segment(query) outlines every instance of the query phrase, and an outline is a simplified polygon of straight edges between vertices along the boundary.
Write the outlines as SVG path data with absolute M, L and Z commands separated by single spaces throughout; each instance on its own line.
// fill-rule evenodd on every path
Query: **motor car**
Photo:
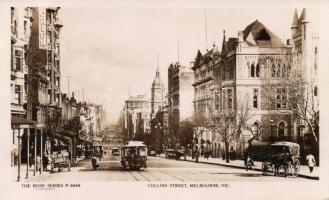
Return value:
M 112 148 L 112 155 L 115 156 L 119 156 L 120 154 L 120 149 L 118 148 Z
M 148 153 L 149 156 L 156 156 L 156 151 L 154 150 L 149 150 Z
M 173 159 L 171 158 L 176 158 L 176 154 L 174 149 L 166 149 L 166 158 Z

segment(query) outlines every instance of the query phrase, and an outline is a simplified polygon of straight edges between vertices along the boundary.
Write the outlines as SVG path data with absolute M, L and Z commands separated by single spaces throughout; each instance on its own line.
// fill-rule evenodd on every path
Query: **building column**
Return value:
M 20 179 L 20 175 L 21 159 L 21 142 L 20 144 L 21 140 L 21 132 L 20 134 L 21 129 L 20 128 L 16 129 L 18 130 L 18 137 L 17 135 L 18 141 L 18 173 L 17 180 L 19 183 Z
M 35 177 L 37 168 L 36 164 L 37 150 L 37 128 L 35 128 L 34 139 L 34 174 L 33 174 Z
M 30 135 L 30 128 L 28 128 L 27 131 L 27 136 L 26 134 L 27 140 L 27 160 L 26 165 L 27 163 L 26 172 L 26 179 L 28 179 L 29 173 L 29 166 L 30 160 L 29 160 L 30 158 L 29 153 L 30 155 L 29 151 L 30 145 L 29 146 L 30 139 L 29 141 Z
M 43 158 L 42 160 L 43 156 L 43 129 L 41 129 L 40 132 L 40 167 L 41 165 L 40 174 L 41 174 L 43 170 Z

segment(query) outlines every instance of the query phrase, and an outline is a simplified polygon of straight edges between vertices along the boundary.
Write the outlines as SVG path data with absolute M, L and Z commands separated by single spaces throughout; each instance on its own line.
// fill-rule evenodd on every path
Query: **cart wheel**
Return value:
M 299 173 L 300 169 L 300 164 L 299 160 L 295 160 L 290 166 L 291 174 L 293 177 L 297 177 Z
M 280 165 L 278 169 L 278 176 L 282 177 L 285 176 L 286 177 L 287 176 L 287 172 L 285 170 L 285 166 L 284 165 Z

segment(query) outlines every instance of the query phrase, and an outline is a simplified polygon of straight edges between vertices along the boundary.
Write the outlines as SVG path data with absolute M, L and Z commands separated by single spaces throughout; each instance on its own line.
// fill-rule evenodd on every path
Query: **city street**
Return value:
M 309 181 L 309 179 L 288 177 L 263 176 L 261 172 L 257 171 L 248 171 L 241 169 L 192 162 L 171 160 L 159 157 L 148 157 L 148 168 L 141 171 L 124 171 L 120 164 L 120 156 L 112 157 L 114 156 L 105 156 L 103 160 L 99 162 L 100 167 L 97 171 L 93 171 L 89 160 L 83 160 L 76 167 L 72 167 L 70 173 L 65 169 L 61 172 L 56 172 L 52 174 L 44 174 L 41 176 L 31 177 L 28 181 L 34 182 L 43 181 L 121 181 L 133 181 L 152 182 L 163 181 L 186 182 L 209 181 Z

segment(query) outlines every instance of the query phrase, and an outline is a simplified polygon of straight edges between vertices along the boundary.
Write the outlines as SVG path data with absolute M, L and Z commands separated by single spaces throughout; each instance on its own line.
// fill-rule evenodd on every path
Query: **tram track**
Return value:
M 180 181 L 185 182 L 185 180 L 176 176 L 173 175 L 167 172 L 161 171 L 163 170 L 160 170 L 158 171 L 166 175 L 171 177 Z
M 137 174 L 141 177 L 147 181 L 149 182 L 152 181 L 140 172 L 138 171 L 129 171 L 129 172 L 133 177 L 136 181 L 141 182 L 139 181 L 143 181 L 144 180 L 140 180 L 136 175 Z M 135 172 L 136 174 L 134 174 Z
M 134 179 L 138 182 L 140 181 L 130 170 L 129 172 Z

